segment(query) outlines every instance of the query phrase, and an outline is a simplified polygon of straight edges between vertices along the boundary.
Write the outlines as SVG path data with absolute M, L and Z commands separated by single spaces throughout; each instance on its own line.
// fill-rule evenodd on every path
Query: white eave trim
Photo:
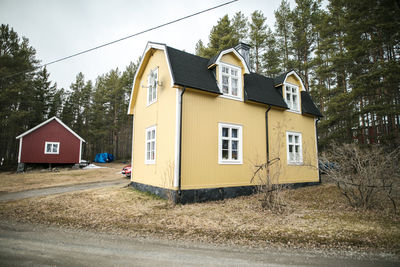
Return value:
M 53 120 L 55 120 L 59 123 L 76 137 L 81 140 L 81 141 L 86 142 L 85 140 L 78 135 L 71 129 L 66 125 L 59 119 L 57 117 L 53 117 L 49 119 L 34 127 L 20 135 L 15 138 L 18 139 L 19 139 L 23 137 L 41 127 L 45 125 Z
M 287 79 L 290 75 L 294 75 L 300 82 L 302 89 L 303 90 L 305 91 L 305 88 L 302 80 L 298 74 L 293 70 L 289 72 L 288 72 L 285 77 L 285 78 L 282 83 L 275 85 L 275 87 L 281 86 L 281 85 L 285 84 Z M 300 94 L 300 89 L 299 92 Z
M 245 74 L 250 74 L 250 71 L 244 58 L 238 53 L 236 49 L 232 48 L 230 48 L 225 50 L 224 50 L 220 52 L 218 57 L 215 61 L 215 63 L 211 65 L 219 64 L 220 61 L 222 56 L 224 55 L 232 52 L 233 53 L 239 58 L 243 65 L 245 69 Z
M 175 82 L 174 81 L 174 77 L 172 74 L 172 70 L 166 45 L 161 43 L 148 42 L 144 51 L 142 55 L 141 60 L 138 67 L 134 77 L 131 93 L 129 101 L 128 111 L 127 114 L 130 114 L 132 99 L 134 93 L 135 85 L 137 81 L 137 77 L 140 71 L 140 70 L 143 66 L 145 55 L 152 49 L 154 49 L 163 50 L 165 55 L 169 73 L 170 74 L 171 82 L 171 87 L 174 87 Z

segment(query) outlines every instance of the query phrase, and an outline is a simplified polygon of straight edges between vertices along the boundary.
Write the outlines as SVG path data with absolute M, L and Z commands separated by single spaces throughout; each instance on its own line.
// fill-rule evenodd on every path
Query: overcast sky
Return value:
M 36 50 L 36 56 L 43 64 L 147 29 L 229 1 L 223 0 L 186 1 L 182 0 L 49 0 L 0 0 L 0 23 L 9 25 L 21 36 L 27 37 L 30 43 Z M 227 13 L 231 19 L 236 12 L 241 11 L 247 18 L 254 10 L 261 10 L 267 18 L 268 25 L 273 28 L 275 21 L 274 12 L 279 6 L 280 0 L 240 0 L 231 4 L 176 23 L 70 59 L 48 66 L 51 81 L 56 82 L 58 86 L 68 89 L 78 73 L 82 72 L 87 80 L 95 81 L 96 77 L 118 67 L 122 72 L 131 61 L 135 61 L 141 56 L 148 41 L 164 43 L 172 47 L 192 53 L 198 40 L 202 39 L 204 44 L 208 44 L 208 35 L 213 25 Z M 290 0 L 291 8 L 294 8 L 294 0 Z

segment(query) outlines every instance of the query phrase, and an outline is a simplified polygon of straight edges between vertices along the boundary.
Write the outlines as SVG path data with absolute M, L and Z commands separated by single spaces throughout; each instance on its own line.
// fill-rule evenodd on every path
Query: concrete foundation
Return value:
M 257 192 L 257 186 L 244 186 L 232 187 L 216 188 L 202 189 L 182 190 L 180 193 L 176 190 L 167 189 L 139 183 L 135 182 L 131 182 L 129 186 L 141 191 L 151 193 L 165 199 L 170 199 L 176 203 L 180 203 L 182 204 L 200 202 L 213 201 L 220 200 L 242 196 L 250 195 Z M 298 188 L 306 186 L 313 186 L 321 183 L 315 182 L 310 182 L 308 183 L 301 183 L 287 184 L 289 188 Z
M 18 163 L 17 172 L 18 173 L 24 172 L 26 168 L 26 164 L 24 163 Z

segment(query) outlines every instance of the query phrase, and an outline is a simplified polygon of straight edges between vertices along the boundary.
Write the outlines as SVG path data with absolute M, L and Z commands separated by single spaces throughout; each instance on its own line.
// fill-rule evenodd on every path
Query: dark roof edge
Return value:
M 283 106 L 269 103 L 258 100 L 257 100 L 250 98 L 247 96 L 245 100 L 245 101 L 249 101 L 258 103 L 267 105 L 271 106 L 276 107 L 287 109 L 289 108 L 287 106 Z
M 198 88 L 200 87 L 193 86 L 186 84 L 179 83 L 175 83 L 174 85 L 181 86 L 193 89 L 202 91 L 218 95 L 222 95 L 222 93 L 221 92 L 217 92 L 203 88 Z
M 306 114 L 318 117 L 323 117 L 322 113 L 320 111 L 316 106 L 310 95 L 307 91 L 301 91 L 301 100 L 302 114 Z

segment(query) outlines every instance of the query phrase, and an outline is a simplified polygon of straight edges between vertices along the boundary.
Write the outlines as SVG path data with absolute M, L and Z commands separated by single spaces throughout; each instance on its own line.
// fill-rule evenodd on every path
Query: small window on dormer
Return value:
M 150 72 L 148 76 L 148 85 L 147 104 L 149 105 L 153 103 L 157 100 L 157 92 L 158 74 L 158 68 L 153 69 L 155 70 L 150 70 Z
M 291 84 L 284 84 L 284 92 L 285 100 L 290 110 L 291 111 L 300 112 L 299 93 L 299 87 Z
M 220 87 L 224 96 L 226 96 L 236 98 L 241 98 L 241 92 L 240 88 L 241 82 L 241 69 L 237 67 L 225 64 L 220 64 Z

